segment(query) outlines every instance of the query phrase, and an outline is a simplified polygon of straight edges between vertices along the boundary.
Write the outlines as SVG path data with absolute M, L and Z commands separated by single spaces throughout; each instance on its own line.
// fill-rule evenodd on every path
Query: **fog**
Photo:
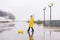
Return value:
M 43 20 L 43 16 L 44 12 L 43 14 L 43 8 L 46 7 L 46 20 L 47 20 L 51 19 L 49 17 L 50 13 L 49 15 L 49 9 L 48 5 L 52 2 L 53 3 L 52 12 L 52 20 L 60 20 L 59 16 L 60 18 L 60 10 L 59 12 L 60 8 L 59 10 L 60 6 L 59 3 L 60 5 L 60 0 L 0 0 L 0 10 L 11 13 L 14 15 L 15 15 L 17 21 L 18 20 L 28 20 L 29 18 L 29 16 L 33 14 L 36 21 L 37 20 Z

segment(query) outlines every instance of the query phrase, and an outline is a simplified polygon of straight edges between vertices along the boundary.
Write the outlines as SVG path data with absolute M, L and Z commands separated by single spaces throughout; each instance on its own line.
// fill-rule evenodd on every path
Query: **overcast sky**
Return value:
M 35 20 L 43 20 L 43 16 L 44 12 L 43 14 L 43 8 L 46 7 L 46 20 L 49 20 L 49 9 L 48 5 L 52 2 L 53 2 L 52 13 L 52 20 L 60 20 L 59 16 L 60 18 L 60 0 L 0 0 L 0 10 L 12 13 L 14 16 L 15 14 L 16 19 L 19 20 L 28 20 L 30 15 L 32 15 L 33 13 Z

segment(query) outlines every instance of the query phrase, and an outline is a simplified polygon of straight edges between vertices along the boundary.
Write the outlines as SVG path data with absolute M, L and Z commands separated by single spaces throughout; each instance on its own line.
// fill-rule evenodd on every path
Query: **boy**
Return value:
M 34 23 L 34 18 L 31 14 L 30 18 L 29 23 L 28 33 L 29 32 L 31 27 L 32 31 L 33 33 L 34 31 L 33 27 Z

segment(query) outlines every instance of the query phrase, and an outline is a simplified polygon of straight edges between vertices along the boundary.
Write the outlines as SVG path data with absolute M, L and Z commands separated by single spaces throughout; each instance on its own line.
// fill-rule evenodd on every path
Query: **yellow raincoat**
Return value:
M 34 17 L 30 18 L 29 23 L 29 27 L 32 28 L 33 28 L 34 24 L 34 18 L 32 18 Z

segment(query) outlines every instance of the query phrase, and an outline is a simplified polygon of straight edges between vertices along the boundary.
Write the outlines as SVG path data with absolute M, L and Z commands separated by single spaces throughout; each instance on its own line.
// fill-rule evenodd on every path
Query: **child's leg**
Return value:
M 28 31 L 29 33 L 30 28 L 29 26 Z
M 34 29 L 32 27 L 32 32 L 34 32 Z

